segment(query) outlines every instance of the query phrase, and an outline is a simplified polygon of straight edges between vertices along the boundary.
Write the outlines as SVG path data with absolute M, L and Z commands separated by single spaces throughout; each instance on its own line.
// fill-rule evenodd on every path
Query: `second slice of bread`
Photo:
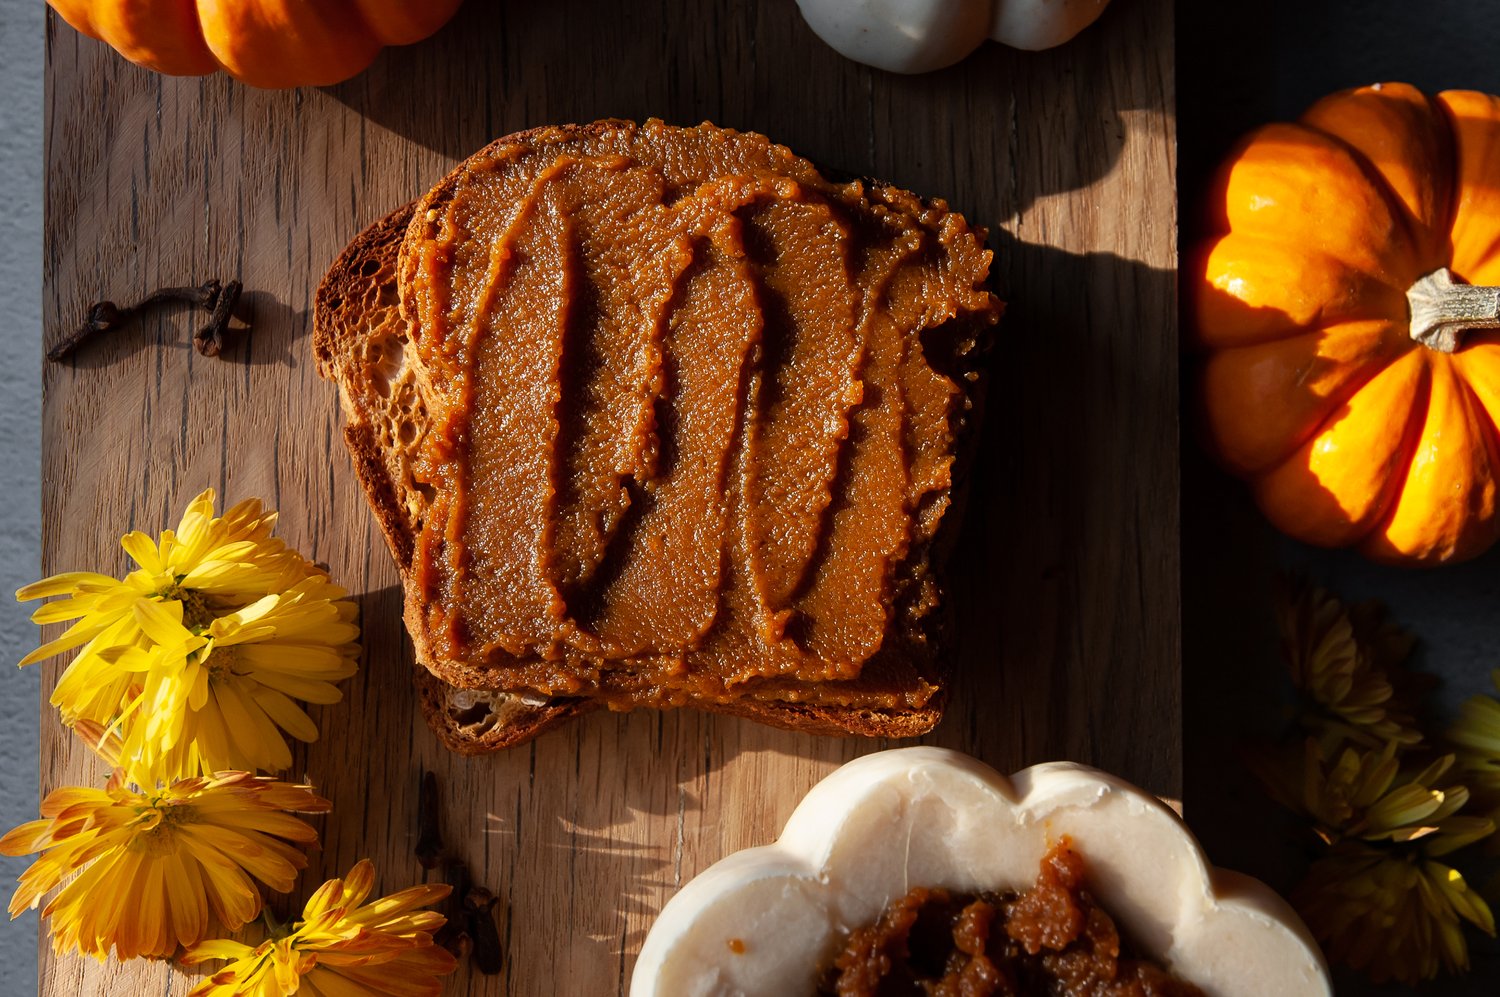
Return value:
M 427 495 L 410 466 L 427 424 L 419 368 L 407 362 L 407 328 L 399 312 L 396 279 L 397 254 L 415 205 L 408 204 L 373 224 L 352 241 L 325 275 L 316 295 L 314 349 L 321 374 L 339 385 L 345 441 L 361 484 L 404 581 L 410 570 L 414 537 L 426 508 Z M 587 701 L 497 690 L 458 690 L 417 665 L 415 680 L 425 720 L 448 748 L 460 754 L 476 754 L 521 744 L 592 707 Z

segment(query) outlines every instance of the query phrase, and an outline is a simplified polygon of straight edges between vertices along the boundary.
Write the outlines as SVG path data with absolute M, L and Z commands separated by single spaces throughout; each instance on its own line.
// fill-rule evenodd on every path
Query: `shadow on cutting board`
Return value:
M 1004 773 L 1047 760 L 1072 760 L 1105 768 L 1162 796 L 1180 793 L 1177 340 L 1152 329 L 1121 337 L 1118 324 L 1137 314 L 1175 316 L 1175 274 L 1105 253 L 1076 254 L 1018 241 L 1002 231 L 993 234 L 999 292 L 1009 302 L 990 358 L 984 417 L 948 587 L 957 618 L 954 648 L 958 672 L 946 720 L 927 740 L 974 754 Z
M 1162 108 L 1161 80 L 1126 68 L 1125 49 L 1151 52 L 1166 0 L 1117 0 L 1096 26 L 1065 47 L 1041 53 L 1020 52 L 990 42 L 955 67 L 915 77 L 886 73 L 846 60 L 811 33 L 792 3 L 705 4 L 679 0 L 650 15 L 660 29 L 641 31 L 644 18 L 633 6 L 561 0 L 552 4 L 470 3 L 439 34 L 421 44 L 385 50 L 366 74 L 323 91 L 371 122 L 457 161 L 496 138 L 525 128 L 614 117 L 692 125 L 702 121 L 766 134 L 814 161 L 856 175 L 876 176 L 924 194 L 941 196 L 978 217 L 1015 217 L 1042 196 L 1086 187 L 1114 169 L 1127 134 L 1120 111 Z

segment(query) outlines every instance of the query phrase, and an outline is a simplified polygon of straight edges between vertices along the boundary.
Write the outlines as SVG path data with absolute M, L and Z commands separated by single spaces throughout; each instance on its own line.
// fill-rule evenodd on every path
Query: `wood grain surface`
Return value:
M 335 88 L 263 93 L 225 79 L 166 79 L 133 67 L 49 15 L 44 317 L 50 346 L 99 298 L 128 303 L 159 285 L 238 277 L 245 283 L 241 328 L 223 358 L 203 359 L 186 344 L 202 314 L 157 314 L 44 374 L 43 570 L 126 569 L 118 535 L 172 525 L 190 496 L 210 485 L 228 502 L 258 494 L 281 511 L 280 534 L 328 567 L 360 599 L 366 656 L 342 703 L 313 711 L 324 736 L 296 754 L 297 769 L 335 803 L 295 900 L 363 855 L 376 860 L 384 890 L 423 878 L 413 854 L 419 774 L 434 769 L 443 788 L 445 840 L 501 898 L 497 914 L 506 963 L 497 977 L 461 970 L 448 992 L 484 995 L 622 993 L 651 918 L 678 886 L 724 853 L 772 839 L 803 792 L 840 762 L 887 744 L 796 735 L 698 712 L 594 714 L 505 755 L 467 760 L 445 754 L 417 716 L 395 572 L 341 446 L 336 391 L 316 376 L 308 339 L 312 294 L 325 267 L 362 226 L 423 190 L 488 139 L 531 125 L 619 116 L 760 130 L 814 160 L 942 197 L 993 232 L 996 285 L 1011 305 L 993 355 L 988 409 L 951 580 L 959 676 L 946 722 L 927 741 L 969 751 L 1004 771 L 1058 757 L 1098 764 L 1169 796 L 1180 790 L 1178 449 L 1171 0 L 1117 0 L 1094 28 L 1063 49 L 1032 55 L 989 45 L 956 68 L 917 78 L 894 77 L 841 60 L 804 27 L 791 0 L 626 4 L 473 0 L 428 43 L 384 53 L 368 73 Z M 195 979 L 161 963 L 104 964 L 52 952 L 43 937 L 42 994 L 183 994 Z M 43 703 L 42 788 L 103 780 L 99 765 L 65 733 Z

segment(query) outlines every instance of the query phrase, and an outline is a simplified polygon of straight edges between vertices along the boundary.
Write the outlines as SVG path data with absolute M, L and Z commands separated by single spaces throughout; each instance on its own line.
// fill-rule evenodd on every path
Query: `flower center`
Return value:
M 176 851 L 178 844 L 177 829 L 196 820 L 195 808 L 160 797 L 143 799 L 143 805 L 137 807 L 136 833 L 131 840 L 131 847 L 141 850 L 154 857 L 164 856 Z
M 240 656 L 237 649 L 234 645 L 213 645 L 204 664 L 208 668 L 210 681 L 222 680 L 235 673 L 235 667 L 239 662 Z
M 202 635 L 218 616 L 208 605 L 205 596 L 197 590 L 178 588 L 170 597 L 180 600 L 183 606 L 183 625 L 192 633 Z

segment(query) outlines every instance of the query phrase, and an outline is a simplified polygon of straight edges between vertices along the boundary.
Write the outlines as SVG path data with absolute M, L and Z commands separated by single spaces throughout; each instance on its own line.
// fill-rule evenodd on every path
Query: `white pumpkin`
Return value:
M 1319 949 L 1296 914 L 1272 891 L 1254 879 L 1212 867 L 1179 817 L 1153 797 L 1108 774 L 1069 763 L 1040 764 L 1008 778 L 968 756 L 938 748 L 916 747 L 875 753 L 850 762 L 819 783 L 797 807 L 776 844 L 735 852 L 697 876 L 666 904 L 645 941 L 632 978 L 631 997 L 790 997 L 814 993 L 821 969 L 830 964 L 851 929 L 875 922 L 887 905 L 918 885 L 964 891 L 1024 889 L 1034 883 L 1046 849 L 1065 834 L 1085 861 L 1087 887 L 1143 952 L 1214 997 L 1328 997 L 1332 991 Z
M 846 57 L 882 69 L 903 73 L 924 72 L 949 66 L 967 56 L 988 37 L 1018 49 L 1039 50 L 1064 44 L 1100 16 L 1109 0 L 797 0 L 803 16 L 819 37 Z

